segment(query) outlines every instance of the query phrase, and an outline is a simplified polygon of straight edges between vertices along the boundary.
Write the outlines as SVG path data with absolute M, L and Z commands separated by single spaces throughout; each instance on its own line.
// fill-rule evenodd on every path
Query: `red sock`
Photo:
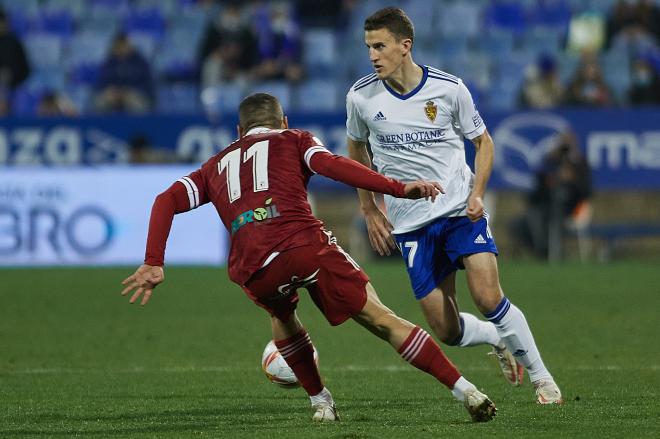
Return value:
M 417 326 L 412 331 L 408 337 L 401 346 L 398 351 L 403 358 L 417 368 L 432 375 L 451 390 L 456 382 L 462 376 L 453 364 L 444 354 L 439 346 L 426 331 Z
M 299 333 L 285 340 L 275 341 L 275 344 L 283 357 L 298 379 L 302 386 L 310 396 L 317 395 L 323 390 L 324 386 L 321 379 L 316 362 L 314 360 L 314 349 L 310 338 L 305 329 L 301 329 Z

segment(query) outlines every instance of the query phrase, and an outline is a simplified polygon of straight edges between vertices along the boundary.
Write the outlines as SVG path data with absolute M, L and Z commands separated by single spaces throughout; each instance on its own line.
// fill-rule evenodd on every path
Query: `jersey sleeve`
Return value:
M 310 164 L 312 156 L 317 153 L 320 152 L 332 154 L 323 144 L 318 138 L 309 132 L 305 131 L 301 131 L 298 145 L 302 158 L 305 163 L 307 168 L 313 173 L 317 172 L 312 168 Z
M 394 196 L 400 198 L 405 198 L 404 184 L 396 180 L 382 175 L 351 159 L 333 154 L 328 151 L 324 153 L 314 154 L 310 160 L 310 165 L 317 173 L 349 185 L 355 187 Z
M 202 169 L 198 169 L 192 173 L 177 180 L 177 182 L 182 184 L 185 189 L 188 201 L 188 208 L 185 210 L 191 210 L 209 202 L 210 201 L 206 190 L 206 184 L 203 175 Z
M 346 109 L 347 115 L 346 126 L 347 136 L 354 141 L 366 142 L 368 138 L 369 132 L 368 128 L 361 116 L 355 101 L 356 95 L 352 88 L 348 93 L 346 99 Z
M 462 81 L 459 81 L 457 93 L 453 108 L 453 114 L 463 135 L 468 139 L 472 139 L 484 133 L 486 127 L 474 103 L 471 95 L 469 91 Z
M 144 261 L 146 265 L 163 266 L 167 240 L 169 236 L 174 215 L 191 210 L 209 201 L 206 192 L 206 186 L 201 170 L 198 170 L 176 181 L 165 191 L 157 196 L 152 207 L 151 213 Z

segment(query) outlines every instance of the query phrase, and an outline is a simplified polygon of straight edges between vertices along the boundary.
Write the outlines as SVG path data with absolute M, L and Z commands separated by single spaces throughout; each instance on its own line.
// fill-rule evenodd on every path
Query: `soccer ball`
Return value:
M 299 381 L 280 353 L 272 340 L 266 345 L 262 355 L 262 369 L 269 380 L 273 383 L 283 387 L 290 388 L 296 387 L 300 385 Z M 315 348 L 314 353 L 314 359 L 318 367 L 319 361 L 317 352 Z

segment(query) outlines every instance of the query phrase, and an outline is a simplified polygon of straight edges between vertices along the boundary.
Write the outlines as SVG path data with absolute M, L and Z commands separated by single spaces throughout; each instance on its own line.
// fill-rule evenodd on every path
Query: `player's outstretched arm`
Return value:
M 440 193 L 445 193 L 444 190 L 440 184 L 436 182 L 418 181 L 414 181 L 416 182 L 406 183 L 404 187 L 405 198 L 411 199 L 415 199 L 424 198 L 428 200 L 430 198 L 431 202 L 434 202 L 436 197 Z
M 190 206 L 186 190 L 182 183 L 176 182 L 164 192 L 158 195 L 155 200 L 151 212 L 145 257 L 145 263 L 138 268 L 135 273 L 125 279 L 122 283 L 125 287 L 121 293 L 125 297 L 129 292 L 134 291 L 129 301 L 132 305 L 142 295 L 141 305 L 145 305 L 149 300 L 155 287 L 164 280 L 164 272 L 163 268 L 166 243 L 168 238 L 174 216 L 177 213 L 188 211 Z
M 361 143 L 349 139 L 351 155 L 359 160 L 352 160 L 326 152 L 317 152 L 310 158 L 310 166 L 315 172 L 361 189 L 357 189 L 360 197 L 361 210 L 366 222 L 371 246 L 381 255 L 389 255 L 395 247 L 395 243 L 390 231 L 394 229 L 383 213 L 378 207 L 375 202 L 372 191 L 384 193 L 401 198 L 430 198 L 434 200 L 436 195 L 443 191 L 438 183 L 419 181 L 405 184 L 377 173 L 368 167 L 369 163 L 368 155 L 364 149 L 366 156 L 360 153 L 357 148 Z
M 142 295 L 141 305 L 145 305 L 149 300 L 156 286 L 163 282 L 164 278 L 164 271 L 162 266 L 154 266 L 143 264 L 135 271 L 135 273 L 125 279 L 122 283 L 125 287 L 120 294 L 125 297 L 129 292 L 134 291 L 129 301 L 131 304 L 135 303 Z

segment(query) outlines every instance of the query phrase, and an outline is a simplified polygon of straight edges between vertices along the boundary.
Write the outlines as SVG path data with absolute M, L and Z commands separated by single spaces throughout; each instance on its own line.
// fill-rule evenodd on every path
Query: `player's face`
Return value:
M 369 58 L 379 79 L 383 80 L 389 78 L 398 71 L 402 64 L 405 56 L 409 52 L 410 42 L 409 38 L 397 41 L 395 35 L 384 28 L 373 30 L 365 31 L 365 43 L 369 50 Z

